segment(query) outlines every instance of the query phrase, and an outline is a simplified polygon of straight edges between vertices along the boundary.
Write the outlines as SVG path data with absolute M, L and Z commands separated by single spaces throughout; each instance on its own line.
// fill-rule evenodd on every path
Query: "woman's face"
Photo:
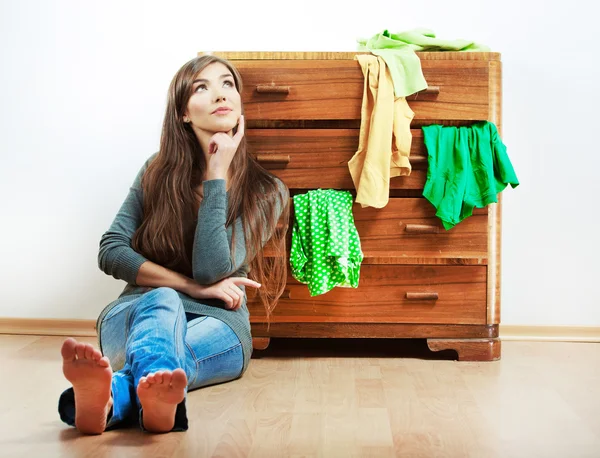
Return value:
M 241 97 L 235 85 L 235 81 L 231 72 L 225 65 L 219 62 L 214 62 L 203 69 L 196 77 L 193 83 L 193 93 L 188 103 L 184 119 L 191 123 L 194 129 L 211 135 L 217 132 L 230 132 L 238 123 L 241 113 Z

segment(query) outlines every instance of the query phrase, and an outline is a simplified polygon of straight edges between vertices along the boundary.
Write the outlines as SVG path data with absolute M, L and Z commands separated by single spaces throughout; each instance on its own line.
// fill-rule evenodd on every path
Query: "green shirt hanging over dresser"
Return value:
M 482 208 L 491 203 L 497 202 L 497 194 L 504 190 L 509 183 L 514 189 L 519 183 L 503 143 L 494 124 L 486 121 L 467 126 L 455 127 L 451 126 L 431 125 L 422 127 L 424 139 L 428 154 L 428 165 L 427 180 L 422 194 L 436 207 L 436 214 L 441 220 L 447 231 L 472 214 L 474 207 Z
M 352 195 L 347 191 L 317 189 L 293 197 L 295 218 L 293 225 L 290 261 L 292 274 L 295 279 L 308 285 L 311 296 L 322 294 L 337 286 L 358 288 L 360 266 L 363 258 L 358 233 L 355 226 L 352 211 Z

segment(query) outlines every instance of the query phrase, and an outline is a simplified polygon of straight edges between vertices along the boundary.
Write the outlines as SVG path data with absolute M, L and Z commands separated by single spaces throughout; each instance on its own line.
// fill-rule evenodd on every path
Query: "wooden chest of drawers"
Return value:
M 268 327 L 261 304 L 250 294 L 249 303 L 255 348 L 266 348 L 270 337 L 361 337 L 426 338 L 432 350 L 455 349 L 460 360 L 493 360 L 501 358 L 498 328 L 500 316 L 500 203 L 476 210 L 474 215 L 448 231 L 443 228 L 432 205 L 421 196 L 427 169 L 427 156 L 420 127 L 428 124 L 467 125 L 476 120 L 490 120 L 501 130 L 501 61 L 498 53 L 419 53 L 428 89 L 407 99 L 416 116 L 411 124 L 413 139 L 410 161 L 414 168 L 410 176 L 391 178 L 389 204 L 382 209 L 354 207 L 353 212 L 364 255 L 358 289 L 337 288 L 323 295 L 311 297 L 306 286 L 289 277 L 286 289 L 276 308 Z M 225 52 L 216 54 L 233 62 L 243 76 L 243 90 L 249 148 L 263 165 L 281 178 L 295 195 L 316 188 L 354 189 L 347 163 L 357 150 L 363 89 L 363 75 L 354 53 L 277 53 Z

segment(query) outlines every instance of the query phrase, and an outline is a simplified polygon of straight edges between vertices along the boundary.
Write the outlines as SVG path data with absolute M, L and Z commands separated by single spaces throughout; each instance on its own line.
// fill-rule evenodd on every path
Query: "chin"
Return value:
M 227 132 L 235 128 L 236 124 L 234 123 L 232 124 L 224 125 L 220 125 L 215 128 L 220 131 L 225 131 Z
M 236 127 L 237 123 L 217 123 L 211 130 L 215 132 L 223 132 L 227 133 L 231 131 Z

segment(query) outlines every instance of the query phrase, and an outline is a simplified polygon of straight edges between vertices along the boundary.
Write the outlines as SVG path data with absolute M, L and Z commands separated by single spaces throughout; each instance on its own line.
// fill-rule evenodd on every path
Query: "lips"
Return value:
M 226 114 L 232 111 L 230 108 L 224 107 L 220 107 L 218 108 L 211 113 L 213 114 Z

